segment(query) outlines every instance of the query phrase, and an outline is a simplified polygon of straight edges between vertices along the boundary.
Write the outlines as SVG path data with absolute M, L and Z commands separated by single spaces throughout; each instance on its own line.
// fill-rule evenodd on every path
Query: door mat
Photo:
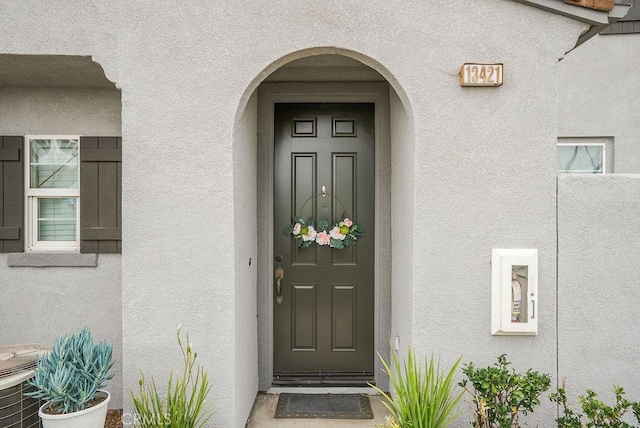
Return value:
M 368 396 L 361 394 L 295 394 L 281 393 L 279 397 L 274 418 L 294 418 L 317 419 L 373 419 L 373 414 Z

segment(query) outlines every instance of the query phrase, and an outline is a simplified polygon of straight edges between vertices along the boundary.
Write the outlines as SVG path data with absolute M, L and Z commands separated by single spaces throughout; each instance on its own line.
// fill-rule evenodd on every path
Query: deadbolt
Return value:
M 283 256 L 281 255 L 277 255 L 275 259 L 277 263 L 278 262 L 282 262 L 283 260 Z

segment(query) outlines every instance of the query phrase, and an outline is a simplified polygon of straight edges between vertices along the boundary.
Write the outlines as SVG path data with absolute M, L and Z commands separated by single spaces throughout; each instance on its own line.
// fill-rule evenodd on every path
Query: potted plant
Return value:
M 35 370 L 35 375 L 29 382 L 37 390 L 24 395 L 47 402 L 38 411 L 45 428 L 104 428 L 110 394 L 102 389 L 113 376 L 112 370 L 112 344 L 106 342 L 94 343 L 88 328 L 86 327 L 71 335 L 62 335 L 56 340 L 50 353 L 38 360 Z

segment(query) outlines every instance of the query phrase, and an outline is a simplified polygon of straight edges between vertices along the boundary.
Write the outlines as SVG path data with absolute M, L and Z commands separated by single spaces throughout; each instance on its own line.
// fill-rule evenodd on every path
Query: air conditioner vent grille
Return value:
M 41 427 L 38 410 L 42 403 L 38 400 L 26 397 L 22 394 L 36 389 L 25 382 L 16 385 L 0 391 L 0 427 L 13 428 L 37 428 Z

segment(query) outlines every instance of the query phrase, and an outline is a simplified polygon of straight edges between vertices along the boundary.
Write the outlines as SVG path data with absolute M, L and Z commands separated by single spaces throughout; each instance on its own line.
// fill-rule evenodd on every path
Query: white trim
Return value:
M 607 168 L 607 150 L 606 143 L 579 143 L 561 142 L 557 142 L 557 146 L 567 146 L 571 147 L 582 146 L 598 146 L 602 147 L 602 172 L 598 174 L 604 174 L 608 173 Z M 556 172 L 563 174 L 567 174 L 586 173 L 593 174 L 594 171 L 566 170 L 559 170 Z
M 24 157 L 25 161 L 24 174 L 25 208 L 24 212 L 25 236 L 25 251 L 40 251 L 53 252 L 57 251 L 72 252 L 79 252 L 80 248 L 80 135 L 26 135 L 24 138 Z M 78 144 L 78 189 L 32 189 L 30 181 L 31 159 L 30 141 L 38 139 L 42 140 L 53 139 L 58 139 L 77 140 Z M 37 236 L 38 225 L 37 216 L 38 198 L 76 198 L 76 229 L 75 233 L 76 239 L 73 241 L 38 241 Z
M 389 117 L 389 82 L 351 82 L 347 83 L 337 82 L 335 83 L 265 83 L 259 88 L 258 117 L 258 133 L 268 130 L 266 145 L 268 153 L 267 180 L 267 222 L 268 242 L 266 258 L 266 269 L 258 272 L 258 287 L 264 286 L 260 278 L 271 278 L 274 267 L 273 238 L 274 178 L 274 103 L 354 102 L 373 103 L 375 107 L 375 153 L 374 157 L 375 167 L 375 229 L 374 272 L 374 355 L 374 378 L 377 384 L 381 385 L 381 369 L 378 354 L 386 356 L 387 342 L 380 339 L 381 284 L 380 277 L 383 264 L 390 270 L 391 260 L 381 261 L 382 201 L 383 192 L 381 188 L 381 156 L 383 145 L 382 141 L 383 136 L 390 140 L 389 119 L 384 119 L 383 114 Z M 267 301 L 257 303 L 266 306 L 266 321 L 268 325 L 268 347 L 267 376 L 273 379 L 273 287 L 269 285 Z M 384 145 L 387 150 L 390 146 L 390 141 L 386 141 Z M 390 324 L 389 331 L 383 332 L 390 335 Z M 260 378 L 265 373 L 259 373 Z M 264 177 L 258 176 L 259 181 Z

